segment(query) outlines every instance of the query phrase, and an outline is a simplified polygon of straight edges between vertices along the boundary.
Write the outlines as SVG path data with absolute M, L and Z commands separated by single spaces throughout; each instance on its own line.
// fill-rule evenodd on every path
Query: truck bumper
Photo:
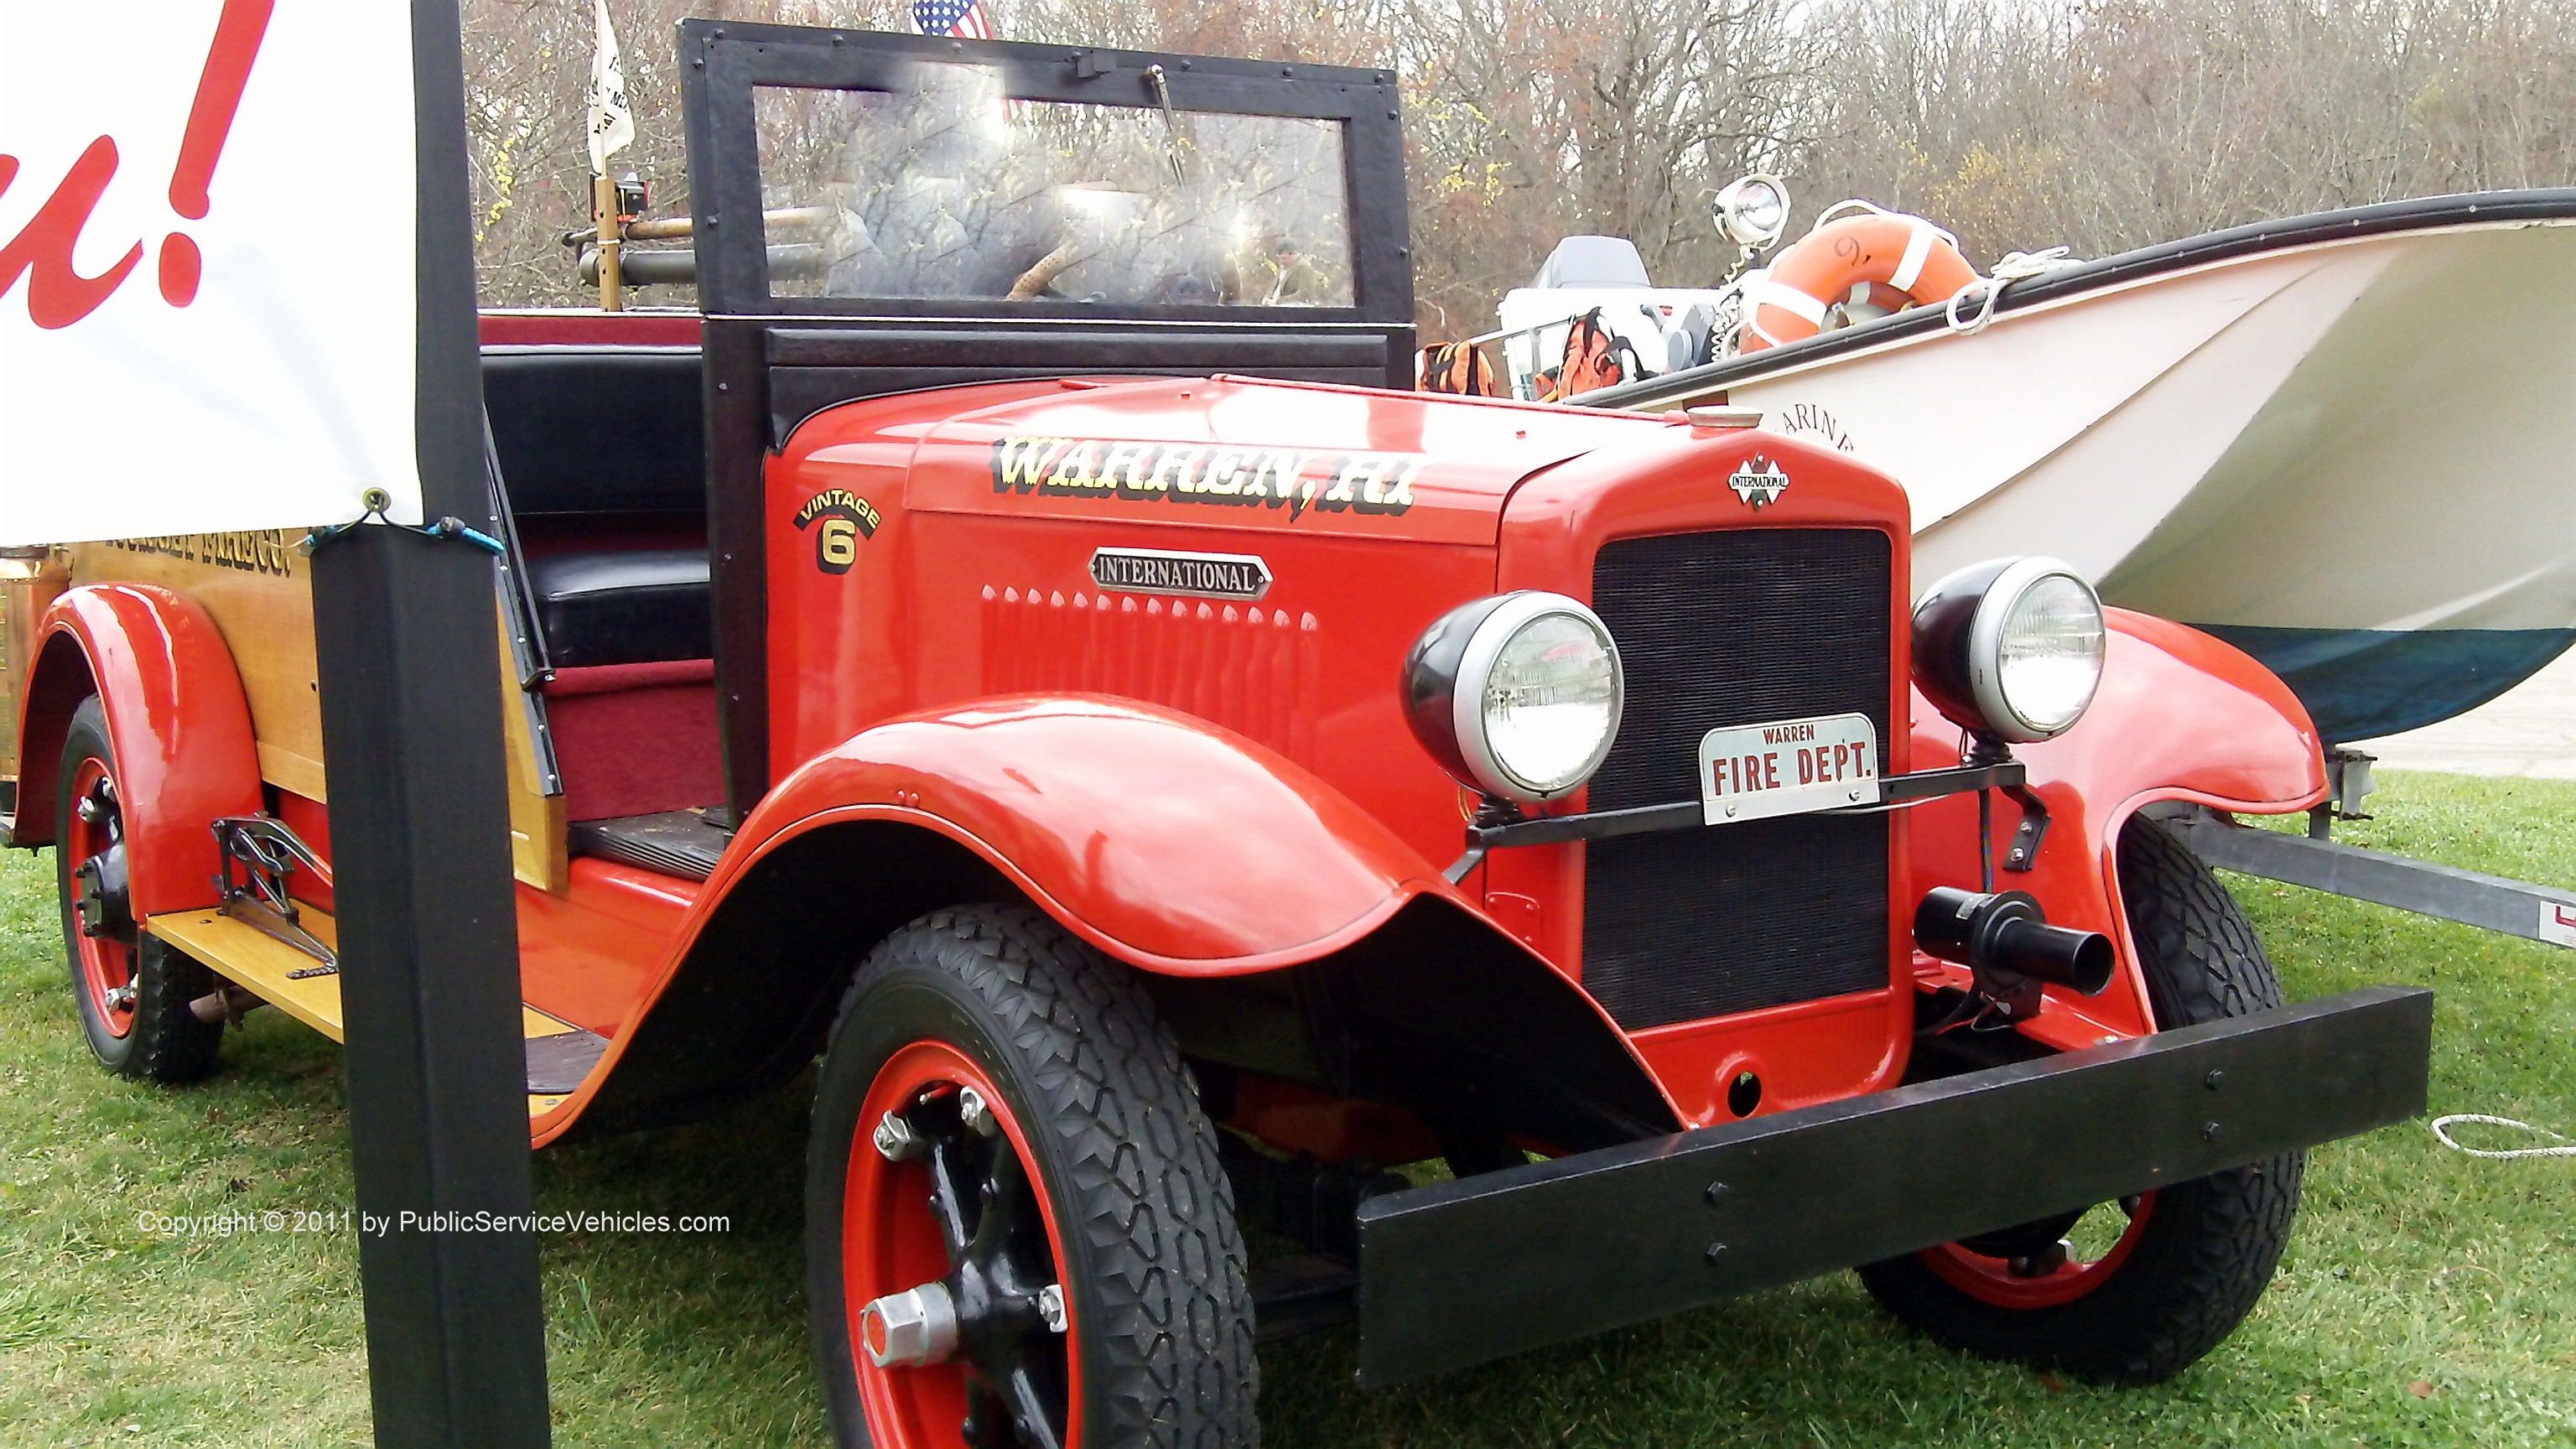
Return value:
M 2380 986 L 2248 1016 L 1372 1198 L 1359 1210 L 1360 1381 L 1371 1386 L 1418 1378 L 2174 1183 L 2414 1117 L 2425 1107 L 2432 992 Z

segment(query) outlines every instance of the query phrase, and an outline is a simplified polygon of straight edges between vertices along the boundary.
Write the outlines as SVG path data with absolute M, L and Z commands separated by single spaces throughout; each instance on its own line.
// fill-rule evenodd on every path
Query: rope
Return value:
M 2078 259 L 2072 259 L 2070 246 L 2061 245 L 2034 252 L 2008 252 L 1992 269 L 1992 276 L 1999 282 L 2046 275 L 2052 272 L 2069 269 L 2084 264 Z
M 1971 336 L 1982 331 L 1993 319 L 2003 283 L 1980 278 L 1950 297 L 1945 304 L 1945 314 L 1948 328 L 1954 335 Z M 1980 307 L 1973 317 L 1963 317 L 1961 306 L 1973 296 Z
M 2436 1118 L 2429 1125 L 2433 1134 L 2444 1146 L 2473 1157 L 2489 1159 L 2508 1159 L 2542 1157 L 2576 1157 L 2576 1145 L 2567 1145 L 2513 1149 L 2480 1149 L 2464 1146 L 2453 1139 L 2446 1130 L 2454 1123 L 2477 1123 L 2512 1129 L 2551 1138 L 2563 1144 L 2569 1140 L 2561 1134 L 2510 1118 L 2476 1113 L 2457 1113 Z
M 507 549 L 499 540 L 469 526 L 454 516 L 445 516 L 427 525 L 407 525 L 398 523 L 385 516 L 384 510 L 391 506 L 391 496 L 381 489 L 370 488 L 361 496 L 365 512 L 355 521 L 312 529 L 296 546 L 301 554 L 310 557 L 318 547 L 373 519 L 382 525 L 416 533 L 435 540 L 460 540 L 497 557 L 505 557 Z

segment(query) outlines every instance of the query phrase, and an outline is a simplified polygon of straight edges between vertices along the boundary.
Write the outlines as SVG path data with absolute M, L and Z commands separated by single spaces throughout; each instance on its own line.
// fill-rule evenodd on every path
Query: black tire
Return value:
M 2063 1305 L 2008 1309 L 1967 1293 L 1935 1273 L 1920 1254 L 1861 1268 L 1863 1282 L 1884 1307 L 1919 1331 L 1966 1352 L 2053 1368 L 2097 1382 L 2144 1384 L 2170 1379 L 2214 1348 L 2246 1318 L 2274 1274 L 2299 1202 L 2305 1155 L 2291 1152 L 2159 1191 L 2125 1258 L 2092 1291 Z M 2206 866 L 2158 823 L 2140 816 L 2123 829 L 2116 855 L 2122 894 L 2158 1026 L 2165 1029 L 2249 1014 L 2283 1004 L 2274 970 L 2241 907 Z
M 93 989 L 83 965 L 84 935 L 77 905 L 77 874 L 84 861 L 74 858 L 76 787 L 85 763 L 95 761 L 104 768 L 112 790 L 116 779 L 114 754 L 100 701 L 94 695 L 75 710 L 68 727 L 56 793 L 56 862 L 69 974 L 86 1039 L 99 1064 L 118 1076 L 170 1085 L 199 1081 L 217 1069 L 223 1023 L 199 1021 L 189 1003 L 218 989 L 214 974 L 201 963 L 131 925 L 130 912 L 110 934 L 110 945 L 130 955 L 131 1020 L 121 1035 L 110 1021 L 108 1008 Z
M 820 1072 L 808 1156 L 806 1281 L 814 1344 L 839 1444 L 918 1449 L 900 1429 L 868 1425 L 843 1243 L 855 1152 L 874 1151 L 866 1097 L 901 1079 L 895 1055 L 928 1041 L 966 1058 L 998 1089 L 1069 1260 L 1052 1266 L 1072 1308 L 1071 1362 L 1085 1406 L 1078 1436 L 1085 1445 L 1201 1449 L 1248 1449 L 1257 1443 L 1257 1371 L 1246 1257 L 1213 1129 L 1173 1039 L 1135 978 L 1026 905 L 982 905 L 935 912 L 892 934 L 871 953 L 844 996 Z M 996 1442 L 1044 1443 L 1021 1428 L 999 1424 Z M 987 1371 L 968 1347 L 970 1386 Z M 912 1115 L 937 1123 L 936 1098 Z M 879 1377 L 926 1370 L 873 1369 Z M 960 1255 L 950 1238 L 951 1279 Z

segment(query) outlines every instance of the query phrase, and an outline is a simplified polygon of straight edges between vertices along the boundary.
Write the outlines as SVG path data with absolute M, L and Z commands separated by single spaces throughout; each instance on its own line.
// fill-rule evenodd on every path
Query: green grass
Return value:
M 2239 1334 L 2179 1380 L 2150 1390 L 2099 1390 L 1943 1352 L 1890 1324 L 1846 1274 L 1405 1389 L 1355 1393 L 1347 1332 L 1273 1347 L 1264 1354 L 1266 1441 L 1277 1449 L 1311 1446 L 1670 1445 L 2576 1445 L 2576 1158 L 2486 1162 L 2443 1151 L 2419 1123 L 2315 1152 L 2299 1229 L 2280 1278 Z M 174 1093 L 110 1080 L 89 1063 L 62 976 L 48 856 L 0 860 L 0 1442 L 20 1446 L 114 1443 L 299 1446 L 367 1442 L 368 1415 L 355 1242 L 347 1233 L 180 1239 L 137 1230 L 135 1214 L 347 1208 L 351 1197 L 337 1048 L 268 1011 L 227 1042 L 227 1069 L 210 1084 Z M 566 1445 L 819 1445 L 828 1441 L 806 1360 L 798 1280 L 801 1113 L 793 1088 L 712 1124 L 548 1151 L 536 1159 L 537 1198 L 545 1208 L 729 1215 L 724 1234 L 561 1236 L 542 1241 L 557 1440 Z M 2491 1112 L 2576 1132 L 2576 955 L 2263 882 L 2235 879 L 2296 998 L 2378 981 L 2438 987 L 2433 1110 Z M 2525 879 L 2576 885 L 2576 785 L 2391 774 L 2373 820 L 2341 838 Z

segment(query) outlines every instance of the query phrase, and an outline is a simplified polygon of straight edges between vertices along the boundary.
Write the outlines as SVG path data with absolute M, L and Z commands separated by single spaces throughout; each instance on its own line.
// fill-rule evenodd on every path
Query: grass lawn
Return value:
M 1263 1420 L 1273 1449 L 1458 1445 L 2334 1445 L 2576 1445 L 2576 1158 L 2482 1161 L 2443 1150 L 2418 1123 L 2316 1151 L 2290 1256 L 2255 1316 L 2229 1343 L 2174 1382 L 2149 1390 L 2099 1390 L 1949 1354 L 1899 1330 L 1845 1274 L 1410 1388 L 1360 1395 L 1346 1331 L 1266 1351 Z M 344 1231 L 179 1238 L 143 1230 L 137 1216 L 346 1210 L 351 1200 L 337 1047 L 268 1011 L 226 1042 L 227 1069 L 208 1085 L 172 1093 L 106 1078 L 87 1059 L 62 970 L 49 855 L 0 859 L 0 1440 L 12 1449 L 104 1443 L 307 1446 L 369 1441 L 355 1238 Z M 793 1089 L 716 1123 L 549 1151 L 535 1159 L 541 1209 L 728 1215 L 722 1234 L 554 1236 L 543 1243 L 557 1440 L 565 1445 L 819 1445 L 829 1442 L 807 1364 L 798 1282 L 801 1107 Z M 2433 1110 L 2493 1112 L 2576 1133 L 2576 954 L 2240 877 L 2234 879 L 2296 998 L 2379 981 L 2437 986 Z M 2576 885 L 2576 785 L 2393 774 L 2373 801 L 2381 816 L 2341 838 L 2522 878 Z

